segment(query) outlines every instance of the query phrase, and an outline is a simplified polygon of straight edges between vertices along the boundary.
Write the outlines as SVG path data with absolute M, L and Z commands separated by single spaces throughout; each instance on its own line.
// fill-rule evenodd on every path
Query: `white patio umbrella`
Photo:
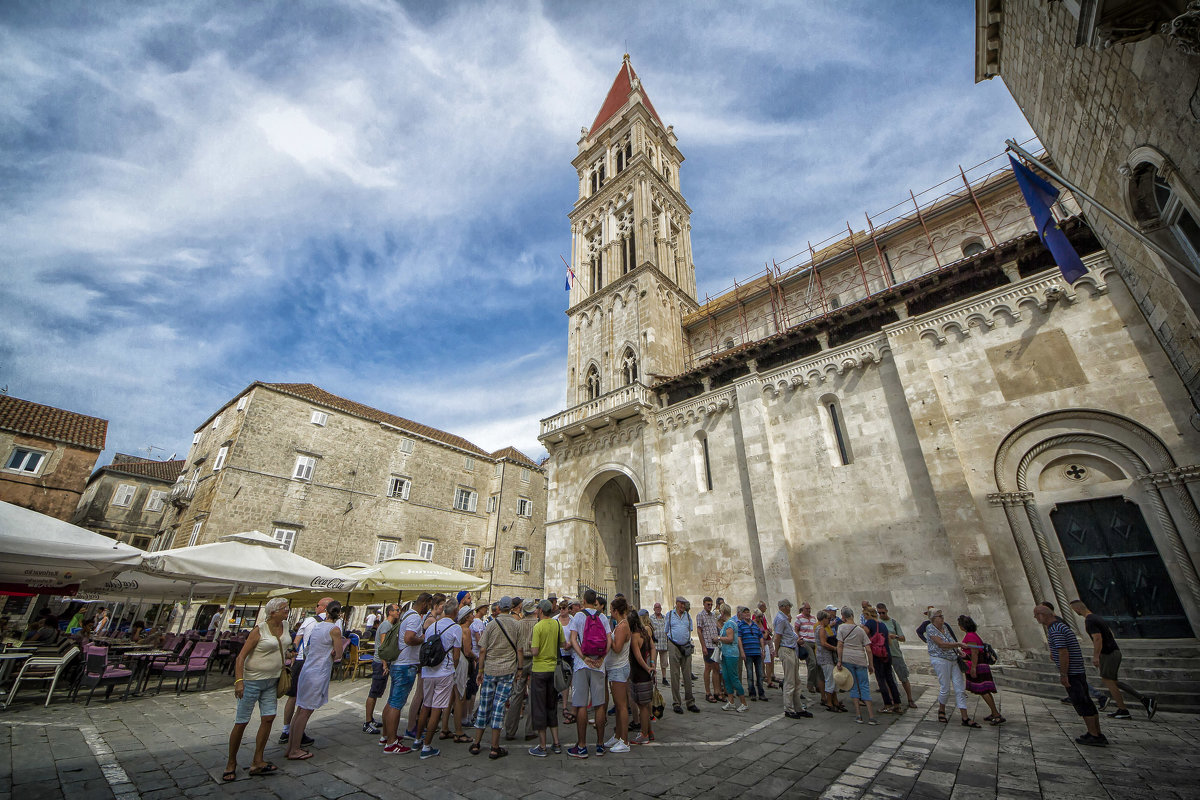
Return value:
M 284 549 L 277 540 L 257 530 L 221 536 L 219 541 L 206 544 L 160 551 L 146 555 L 142 569 L 156 575 L 199 584 L 214 582 L 230 586 L 228 605 L 240 588 L 247 592 L 280 587 L 345 592 L 355 589 L 357 581 L 330 568 Z
M 78 599 L 99 600 L 120 600 L 126 598 L 183 600 L 191 596 L 208 597 L 224 596 L 228 589 L 228 583 L 216 582 L 193 583 L 174 579 L 137 570 L 127 570 L 112 576 L 100 576 L 83 582 L 77 595 Z
M 5 502 L 0 501 L 0 590 L 61 594 L 72 591 L 83 580 L 139 566 L 145 554 L 141 550 L 55 518 Z

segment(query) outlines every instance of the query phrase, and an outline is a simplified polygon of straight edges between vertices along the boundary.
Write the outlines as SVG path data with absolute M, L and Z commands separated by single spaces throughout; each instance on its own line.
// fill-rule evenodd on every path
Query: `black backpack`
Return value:
M 442 639 L 442 634 L 450 628 L 448 627 L 439 632 L 435 622 L 433 626 L 434 634 L 432 638 L 427 637 L 421 646 L 419 653 L 419 664 L 423 667 L 433 668 L 440 666 L 445 659 L 447 654 Z M 451 625 L 455 624 L 451 620 Z

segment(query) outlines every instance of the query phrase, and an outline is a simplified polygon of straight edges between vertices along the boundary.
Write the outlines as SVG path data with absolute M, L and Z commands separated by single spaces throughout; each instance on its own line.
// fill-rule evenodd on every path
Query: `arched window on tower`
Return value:
M 632 146 L 630 137 L 627 135 L 622 143 L 617 144 L 615 156 L 616 171 L 618 174 L 627 168 L 632 157 Z
M 586 381 L 586 386 L 587 400 L 596 400 L 601 394 L 600 377 L 596 366 L 592 365 L 587 372 Z
M 637 357 L 631 348 L 627 348 L 622 358 L 621 367 L 622 377 L 624 385 L 630 385 L 638 381 L 638 370 Z
M 590 288 L 591 294 L 599 291 L 604 287 L 603 264 L 603 249 L 599 232 L 589 237 L 589 256 Z
M 618 225 L 618 234 L 620 238 L 620 246 L 622 275 L 627 274 L 635 267 L 633 214 L 631 210 L 621 215 Z

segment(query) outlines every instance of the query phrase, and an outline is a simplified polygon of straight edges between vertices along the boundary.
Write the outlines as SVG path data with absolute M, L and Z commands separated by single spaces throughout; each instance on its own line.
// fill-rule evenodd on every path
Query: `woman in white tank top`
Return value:
M 605 745 L 612 753 L 624 753 L 629 751 L 628 742 L 629 709 L 628 696 L 628 682 L 630 674 L 629 653 L 632 638 L 627 620 L 629 609 L 628 601 L 622 596 L 614 599 L 611 606 L 615 623 L 612 636 L 612 648 L 607 657 L 605 666 L 615 709 L 615 734 Z

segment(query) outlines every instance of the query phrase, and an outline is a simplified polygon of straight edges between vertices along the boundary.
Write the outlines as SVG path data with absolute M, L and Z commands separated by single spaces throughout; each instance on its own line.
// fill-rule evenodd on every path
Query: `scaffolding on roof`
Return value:
M 991 248 L 998 244 L 977 196 L 1007 179 L 1011 172 L 1003 152 L 969 168 L 958 167 L 958 173 L 918 193 L 908 190 L 909 198 L 872 215 L 865 213 L 866 227 L 856 231 L 847 220 L 845 232 L 835 233 L 780 261 L 776 261 L 713 296 L 706 293 L 704 304 L 683 319 L 685 328 L 706 322 L 710 338 L 709 346 L 696 352 L 685 336 L 688 369 L 722 351 L 751 342 L 745 313 L 746 302 L 767 291 L 776 332 L 838 312 L 838 298 L 857 292 L 861 294 L 856 304 L 918 276 L 898 280 L 881 240 L 913 225 L 921 230 L 935 271 L 951 265 L 963 258 L 957 244 L 945 239 L 938 248 L 926 222 L 968 201 L 981 222 Z M 736 306 L 741 342 L 719 342 L 717 318 Z M 823 274 L 823 268 L 853 252 L 855 268 Z M 875 258 L 863 260 L 864 251 Z

